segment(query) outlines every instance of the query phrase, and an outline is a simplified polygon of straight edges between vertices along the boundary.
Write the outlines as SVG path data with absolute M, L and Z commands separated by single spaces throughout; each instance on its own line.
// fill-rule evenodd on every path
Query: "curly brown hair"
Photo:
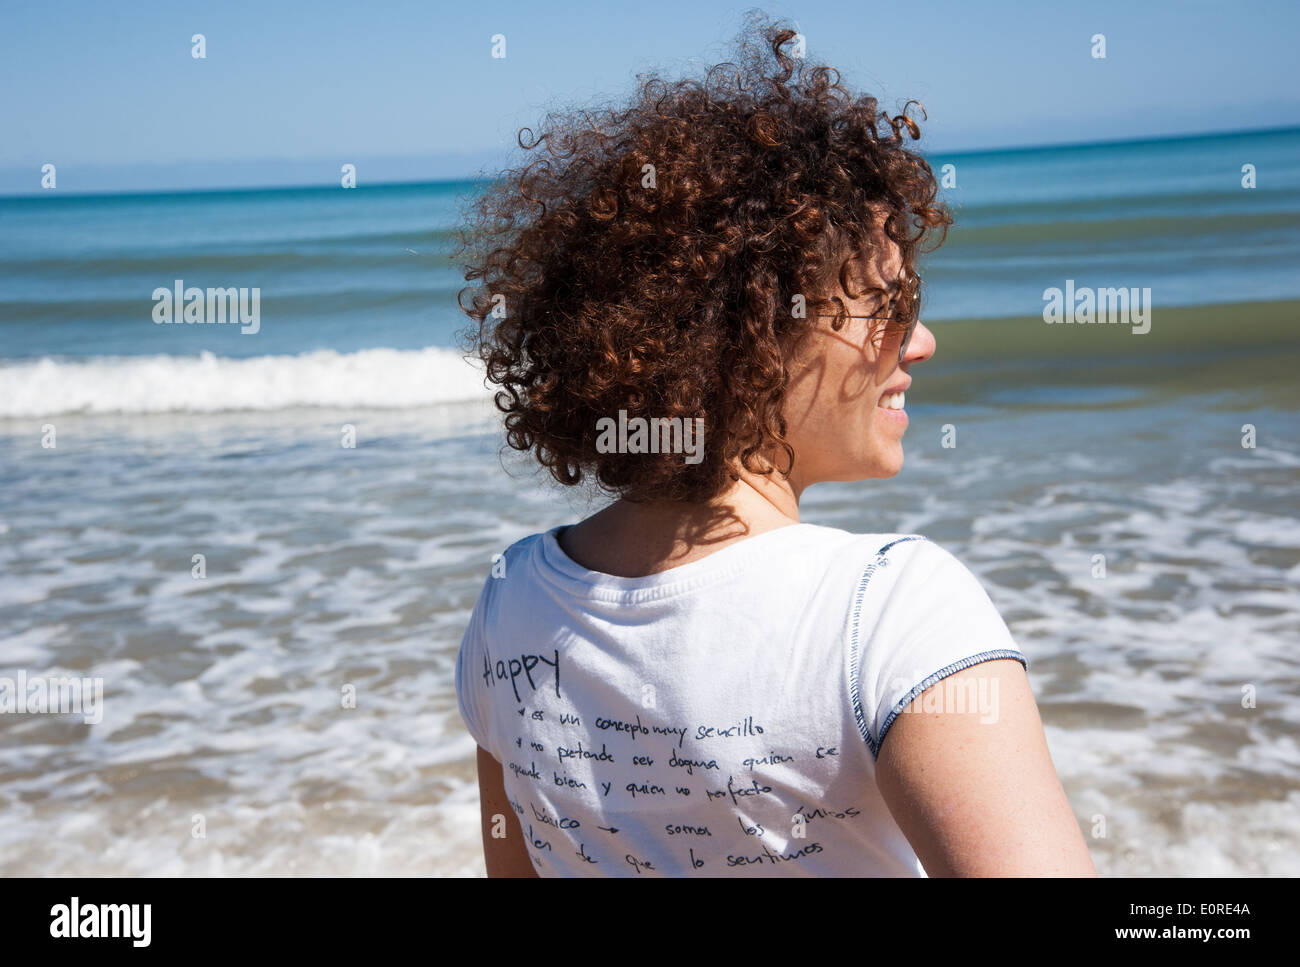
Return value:
M 734 481 L 736 461 L 753 473 L 771 472 L 784 452 L 786 474 L 795 459 L 782 411 L 790 358 L 815 315 L 829 310 L 838 331 L 845 308 L 831 293 L 836 277 L 850 295 L 850 264 L 870 251 L 869 240 L 881 230 L 898 245 L 909 277 L 928 238 L 941 245 L 951 221 L 928 162 L 903 144 L 921 136 L 908 104 L 893 118 L 879 109 L 876 98 L 851 94 L 834 68 L 810 65 L 786 49 L 800 38 L 793 29 L 751 14 L 735 60 L 712 67 L 702 79 L 642 75 L 630 106 L 548 114 L 542 132 L 520 131 L 519 148 L 536 153 L 489 185 L 467 210 L 458 255 L 470 285 L 459 294 L 459 306 L 478 324 L 465 332 L 467 348 L 484 362 L 511 448 L 528 451 L 563 484 L 577 484 L 589 473 L 603 490 L 630 500 L 708 500 Z M 601 453 L 597 422 L 622 411 L 645 418 L 704 418 L 709 443 L 698 464 L 664 453 Z M 904 326 L 919 309 L 919 294 L 905 298 L 892 324 Z

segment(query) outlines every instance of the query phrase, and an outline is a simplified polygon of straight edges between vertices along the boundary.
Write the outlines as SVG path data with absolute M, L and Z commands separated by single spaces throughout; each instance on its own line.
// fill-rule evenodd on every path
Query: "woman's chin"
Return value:
M 832 479 L 841 482 L 854 482 L 875 479 L 885 479 L 897 475 L 902 469 L 904 460 L 901 446 L 896 446 L 891 453 L 874 454 L 869 458 L 856 463 L 850 467 L 846 467 Z
M 879 454 L 875 463 L 875 472 L 871 473 L 869 478 L 883 479 L 895 476 L 902 471 L 904 460 L 904 455 L 901 443 L 895 443 L 885 448 L 883 453 Z

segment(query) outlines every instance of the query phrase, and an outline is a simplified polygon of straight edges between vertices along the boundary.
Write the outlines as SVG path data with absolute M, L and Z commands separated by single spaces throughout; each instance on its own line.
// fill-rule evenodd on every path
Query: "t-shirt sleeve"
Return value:
M 903 541 L 879 554 L 875 562 L 876 580 L 866 582 L 855 604 L 856 629 L 862 629 L 864 615 L 879 615 L 867 638 L 854 641 L 858 662 L 856 715 L 867 744 L 876 758 L 896 717 L 929 687 L 966 668 L 997 659 L 1015 659 L 1027 668 L 1027 660 L 1015 643 L 1009 629 L 977 578 L 949 552 L 924 539 Z M 953 695 L 954 707 L 980 711 L 993 696 L 977 689 Z M 880 569 L 897 568 L 894 581 L 880 580 Z
M 485 704 L 480 701 L 482 691 L 479 671 L 484 667 L 487 653 L 483 630 L 483 614 L 488 598 L 489 585 L 485 583 L 483 590 L 472 612 L 458 652 L 455 677 L 459 711 L 467 729 L 478 745 L 493 754 L 487 716 L 488 710 Z M 494 579 L 489 576 L 488 583 Z

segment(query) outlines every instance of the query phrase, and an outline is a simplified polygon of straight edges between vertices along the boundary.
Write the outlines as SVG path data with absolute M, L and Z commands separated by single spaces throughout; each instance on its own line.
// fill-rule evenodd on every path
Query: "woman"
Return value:
M 760 24 L 763 38 L 699 81 L 644 79 L 630 107 L 551 118 L 546 132 L 521 146 L 542 153 L 482 196 L 464 239 L 474 348 L 486 364 L 513 448 L 531 452 L 563 485 L 591 481 L 617 499 L 591 518 L 518 541 L 493 565 L 462 642 L 456 677 L 462 715 L 477 742 L 485 853 L 489 876 L 574 875 L 1094 875 L 1093 866 L 1051 761 L 1021 654 L 982 587 L 956 559 L 916 534 L 856 534 L 799 522 L 799 497 L 813 483 L 888 477 L 900 472 L 911 370 L 934 354 L 935 337 L 919 322 L 918 253 L 950 224 L 928 164 L 903 144 L 920 133 L 907 111 L 893 119 L 843 88 L 835 71 L 793 57 L 794 31 Z

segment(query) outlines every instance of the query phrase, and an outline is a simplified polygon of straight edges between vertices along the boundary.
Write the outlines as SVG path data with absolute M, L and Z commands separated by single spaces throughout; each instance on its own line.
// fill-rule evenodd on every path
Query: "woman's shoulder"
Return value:
M 922 534 L 903 532 L 863 532 L 822 525 L 804 524 L 803 529 L 805 539 L 810 543 L 814 543 L 855 556 L 866 564 L 909 560 L 918 554 L 922 557 L 946 553 Z
M 913 598 L 921 602 L 940 603 L 953 600 L 988 599 L 979 579 L 957 554 L 921 533 L 864 533 L 856 536 L 867 561 L 863 571 L 868 577 L 885 570 L 893 575 L 890 583 L 892 596 Z
M 869 561 L 879 564 L 899 564 L 915 570 L 925 569 L 952 572 L 969 571 L 958 556 L 925 534 L 910 532 L 858 532 L 817 525 L 807 525 L 810 539 L 855 548 Z
M 492 569 L 490 578 L 506 578 L 512 571 L 518 571 L 531 560 L 545 554 L 546 542 L 554 540 L 557 533 L 564 528 L 562 524 L 549 529 L 532 533 L 517 539 L 500 551 L 493 554 L 491 559 Z

